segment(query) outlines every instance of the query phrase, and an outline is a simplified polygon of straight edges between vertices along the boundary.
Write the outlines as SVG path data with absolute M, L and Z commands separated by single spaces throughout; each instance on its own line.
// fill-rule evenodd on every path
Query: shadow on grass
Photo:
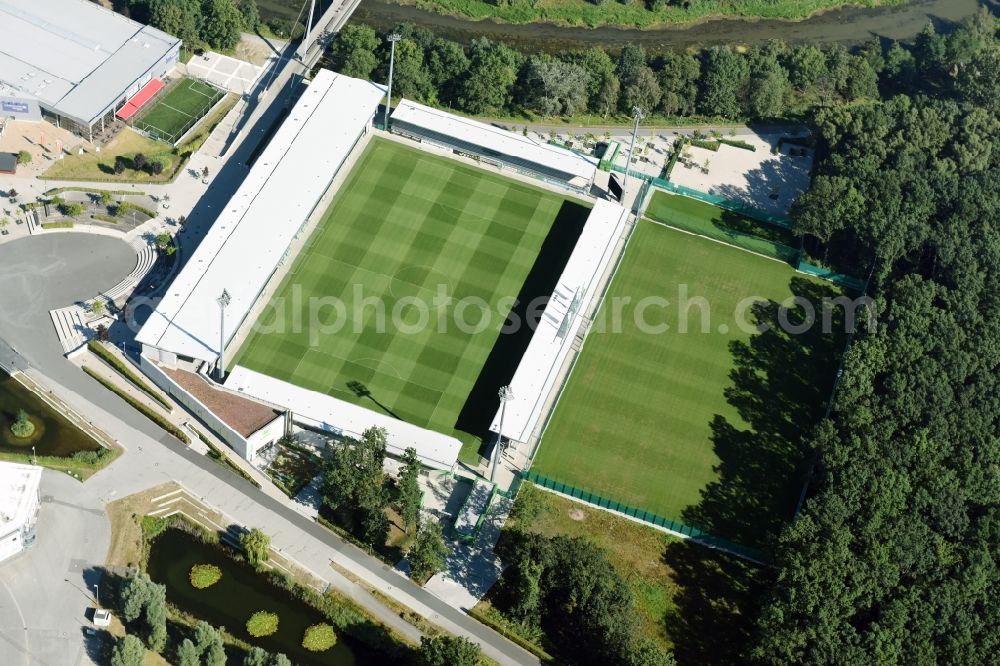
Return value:
M 718 665 L 749 663 L 745 657 L 751 638 L 760 595 L 766 587 L 768 570 L 735 557 L 686 541 L 671 543 L 664 551 L 663 560 L 673 571 L 673 579 L 681 589 L 674 598 L 675 608 L 665 619 L 666 630 L 674 645 L 674 654 L 680 666 L 709 664 Z
M 517 296 L 517 300 L 507 317 L 506 322 L 456 420 L 455 429 L 482 439 L 485 447 L 490 444 L 489 429 L 494 415 L 499 407 L 498 389 L 509 384 L 534 332 L 534 322 L 530 322 L 529 311 L 535 313 L 534 318 L 540 317 L 540 311 L 531 302 L 540 297 L 549 297 L 553 292 L 582 231 L 591 209 L 569 200 L 563 203 Z
M 802 442 L 822 416 L 830 392 L 845 336 L 843 308 L 833 308 L 827 327 L 823 326 L 823 300 L 839 295 L 835 288 L 795 276 L 790 283 L 792 293 L 814 305 L 817 321 L 799 334 L 794 332 L 807 315 L 801 304 L 783 314 L 776 301 L 761 301 L 752 307 L 752 323 L 766 329 L 745 341 L 733 341 L 729 347 L 735 364 L 730 374 L 732 384 L 724 391 L 727 399 L 750 429 L 717 414 L 711 424 L 714 451 L 721 462 L 714 468 L 719 477 L 704 489 L 699 503 L 683 511 L 684 522 L 744 545 L 761 547 L 774 537 L 792 516 L 806 466 L 807 454 Z

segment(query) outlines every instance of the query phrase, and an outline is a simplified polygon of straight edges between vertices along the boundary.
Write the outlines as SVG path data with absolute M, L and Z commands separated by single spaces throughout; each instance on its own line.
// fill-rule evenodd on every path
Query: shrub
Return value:
M 210 564 L 196 564 L 191 569 L 189 573 L 189 580 L 192 586 L 197 589 L 205 589 L 212 586 L 220 580 L 222 576 L 222 571 L 218 566 Z
M 323 623 L 309 626 L 305 632 L 303 637 L 302 646 L 308 650 L 315 652 L 321 652 L 329 649 L 335 645 L 337 641 L 336 633 L 331 625 Z
M 254 637 L 262 637 L 272 635 L 277 631 L 279 623 L 279 618 L 276 613 L 265 611 L 256 611 L 249 619 L 246 623 L 246 629 L 249 634 Z
M 256 568 L 267 562 L 270 554 L 270 537 L 257 527 L 240 535 L 240 543 L 245 553 L 248 562 Z
M 106 388 L 117 395 L 150 420 L 185 444 L 190 444 L 190 438 L 182 430 L 122 389 L 105 378 L 88 366 L 83 366 L 84 372 L 100 383 Z
M 17 155 L 17 164 L 26 164 L 32 162 L 32 156 L 30 152 L 26 150 L 20 150 Z
M 143 534 L 149 539 L 156 537 L 165 530 L 169 523 L 168 519 L 150 515 L 146 515 L 141 518 L 140 525 Z

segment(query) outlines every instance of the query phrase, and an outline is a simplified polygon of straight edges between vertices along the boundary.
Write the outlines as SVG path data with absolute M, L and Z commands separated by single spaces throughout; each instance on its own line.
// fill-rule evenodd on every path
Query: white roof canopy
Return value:
M 425 466 L 448 470 L 456 464 L 462 444 L 458 439 L 420 427 L 375 411 L 250 370 L 238 365 L 230 374 L 225 383 L 226 388 L 274 404 L 281 405 L 292 411 L 294 421 L 340 436 L 359 438 L 365 430 L 371 427 L 383 427 L 387 433 L 387 451 L 399 458 L 409 446 L 415 448 L 418 457 Z
M 597 200 L 534 333 L 510 383 L 513 398 L 507 402 L 504 417 L 503 436 L 516 441 L 528 441 L 543 414 L 545 402 L 558 377 L 559 370 L 571 350 L 572 343 L 585 319 L 586 308 L 595 295 L 600 278 L 610 265 L 617 242 L 624 232 L 629 213 L 620 205 L 604 200 Z M 498 409 L 490 430 L 498 433 L 501 413 Z
M 358 139 L 372 119 L 385 90 L 381 86 L 321 69 L 252 167 L 241 186 L 228 203 L 137 336 L 140 343 L 211 363 L 219 357 L 221 320 L 218 299 L 225 289 L 232 297 L 225 311 L 227 344 L 253 306 L 287 252 L 290 244 L 321 198 Z
M 567 180 L 579 178 L 589 182 L 594 177 L 597 167 L 597 160 L 584 157 L 565 149 L 545 143 L 481 122 L 452 114 L 404 99 L 399 102 L 392 114 L 392 125 L 400 124 L 400 129 L 406 129 L 406 125 L 446 138 L 451 142 L 458 142 L 480 147 L 482 154 L 534 167 L 544 172 L 556 172 Z
M 93 122 L 128 93 L 129 87 L 180 44 L 180 40 L 159 30 L 141 24 L 86 0 L 0 0 L 0 80 L 6 87 L 36 99 L 60 113 L 85 123 Z

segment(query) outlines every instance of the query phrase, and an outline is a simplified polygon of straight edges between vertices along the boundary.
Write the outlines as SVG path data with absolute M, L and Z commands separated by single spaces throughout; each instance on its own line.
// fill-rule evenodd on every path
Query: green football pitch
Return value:
M 814 336 L 755 335 L 751 310 L 738 311 L 739 303 L 782 301 L 793 295 L 835 295 L 832 289 L 794 273 L 790 266 L 643 219 L 637 226 L 609 292 L 541 442 L 532 470 L 548 478 L 752 546 L 758 536 L 789 516 L 795 505 L 802 461 L 798 436 L 816 422 L 833 373 L 834 337 L 820 335 L 822 351 L 812 348 Z M 635 316 L 640 300 L 648 297 L 666 298 L 643 311 L 643 320 L 654 328 L 641 331 Z M 709 316 L 707 325 L 700 302 L 681 308 L 684 288 L 688 299 L 704 298 Z M 779 382 L 780 373 L 788 373 L 788 382 Z M 620 308 L 617 318 L 609 311 Z
M 153 102 L 147 112 L 140 116 L 134 123 L 138 128 L 148 132 L 165 141 L 172 143 L 204 116 L 225 93 L 206 83 L 193 79 L 185 78 L 174 85 L 161 97 Z
M 472 461 L 498 405 L 497 389 L 509 380 L 531 335 L 525 326 L 516 333 L 499 335 L 515 297 L 520 308 L 534 297 L 551 293 L 588 215 L 589 207 L 578 201 L 398 143 L 376 138 L 364 151 L 271 301 L 291 303 L 291 309 L 268 308 L 239 353 L 237 362 L 245 367 L 463 439 L 463 460 Z M 327 327 L 310 326 L 310 299 L 316 297 L 344 303 L 343 317 L 330 305 L 316 318 Z M 491 312 L 484 325 L 483 305 Z M 444 289 L 450 303 L 437 296 Z M 386 325 L 378 325 L 382 311 Z

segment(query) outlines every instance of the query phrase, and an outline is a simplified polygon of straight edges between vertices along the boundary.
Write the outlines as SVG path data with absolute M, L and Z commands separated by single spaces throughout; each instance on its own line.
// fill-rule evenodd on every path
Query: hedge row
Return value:
M 98 341 L 92 340 L 88 344 L 88 349 L 112 367 L 134 385 L 155 400 L 170 412 L 174 408 L 164 395 L 156 390 L 140 377 L 117 356 Z
M 483 624 L 493 629 L 505 637 L 536 656 L 544 663 L 551 663 L 555 661 L 554 657 L 548 653 L 541 647 L 529 640 L 510 630 L 506 623 L 498 622 L 485 613 L 474 607 L 467 611 L 468 615 Z
M 256 480 L 248 473 L 240 467 L 231 462 L 228 456 L 203 433 L 199 430 L 193 429 L 197 436 L 209 449 L 209 457 L 220 464 L 226 467 L 259 489 L 263 486 Z
M 140 196 L 145 195 L 145 191 L 127 190 L 108 190 L 89 188 L 74 186 L 65 186 L 50 189 L 44 192 L 44 196 L 52 196 L 67 192 L 80 192 L 98 194 L 106 192 L 111 195 L 135 195 Z
M 742 140 L 734 139 L 721 138 L 717 141 L 721 144 L 729 145 L 730 146 L 747 150 L 754 152 L 756 151 L 756 146 Z
M 179 428 L 143 403 L 138 400 L 103 377 L 91 368 L 84 366 L 82 370 L 98 381 L 104 386 L 116 394 L 149 419 L 184 443 L 189 444 L 191 439 Z
M 54 229 L 69 228 L 74 228 L 74 222 L 70 221 L 62 221 L 60 222 L 56 222 L 42 223 L 40 227 L 44 230 Z

